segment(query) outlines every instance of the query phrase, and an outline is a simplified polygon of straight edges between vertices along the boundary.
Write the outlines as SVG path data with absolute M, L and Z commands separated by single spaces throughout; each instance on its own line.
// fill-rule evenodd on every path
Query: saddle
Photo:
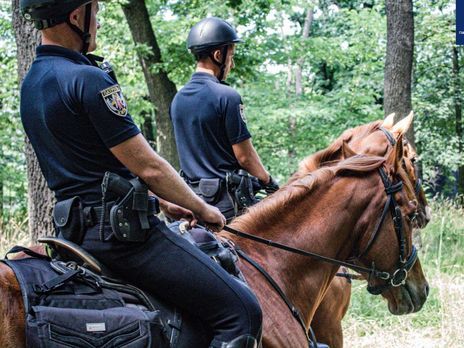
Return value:
M 65 346 L 82 347 L 127 347 L 131 348 L 154 347 L 177 347 L 181 335 L 205 332 L 204 328 L 193 325 L 172 304 L 168 304 L 117 278 L 102 264 L 95 258 L 76 244 L 64 239 L 51 237 L 39 238 L 39 243 L 45 243 L 49 256 L 36 254 L 25 248 L 19 247 L 12 248 L 12 253 L 22 251 L 34 257 L 16 260 L 2 260 L 12 268 L 20 284 L 26 311 L 26 332 L 27 346 L 56 348 Z M 243 276 L 234 263 L 239 259 L 226 243 L 219 242 L 212 233 L 202 228 L 187 230 L 186 225 L 176 221 L 168 227 L 173 231 L 197 246 L 234 276 L 243 281 Z

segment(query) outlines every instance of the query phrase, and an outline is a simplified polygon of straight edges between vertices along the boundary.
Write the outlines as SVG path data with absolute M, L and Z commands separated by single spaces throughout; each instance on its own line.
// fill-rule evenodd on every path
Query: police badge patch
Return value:
M 240 113 L 242 120 L 246 123 L 247 121 L 244 110 L 244 106 L 245 105 L 241 104 L 239 106 Z
M 120 86 L 117 84 L 105 89 L 100 92 L 106 104 L 110 111 L 119 116 L 124 117 L 126 116 L 128 111 L 126 102 L 122 93 Z

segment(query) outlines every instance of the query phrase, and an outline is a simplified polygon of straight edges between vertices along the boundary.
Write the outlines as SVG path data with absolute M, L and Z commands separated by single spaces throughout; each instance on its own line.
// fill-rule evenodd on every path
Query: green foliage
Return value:
M 10 3 L 0 2 L 0 76 L 2 76 L 2 82 L 0 86 L 0 186 L 0 225 L 7 222 L 14 215 L 24 216 L 27 208 L 26 195 L 27 184 L 26 183 L 26 172 L 24 152 L 24 135 L 19 118 L 19 94 L 18 87 L 15 43 L 11 25 L 11 10 Z
M 345 129 L 383 117 L 383 74 L 386 43 L 386 24 L 384 0 L 345 0 L 341 1 L 311 0 L 228 0 L 224 1 L 176 0 L 146 0 L 150 19 L 160 46 L 163 62 L 150 69 L 164 69 L 179 88 L 188 81 L 195 67 L 194 59 L 186 48 L 186 37 L 191 26 L 206 16 L 218 16 L 226 19 L 236 26 L 245 43 L 237 46 L 235 60 L 236 66 L 227 81 L 241 92 L 254 142 L 265 164 L 276 177 L 283 181 L 294 171 L 302 158 L 326 146 Z M 415 9 L 415 62 L 413 82 L 413 103 L 416 114 L 415 132 L 426 180 L 432 179 L 438 168 L 451 178 L 463 159 L 459 152 L 454 110 L 456 86 L 463 85 L 464 50 L 459 48 L 461 72 L 458 78 L 454 78 L 452 66 L 452 51 L 454 43 L 454 2 L 450 0 L 414 1 Z M 0 173 L 4 187 L 2 200 L 6 211 L 24 212 L 26 207 L 26 179 L 23 149 L 23 136 L 18 115 L 18 95 L 14 38 L 11 26 L 10 3 L 0 2 L 0 71 L 2 78 L 0 89 Z M 147 47 L 134 44 L 121 7 L 125 0 L 101 3 L 98 54 L 105 56 L 112 64 L 128 100 L 130 111 L 140 125 L 146 116 L 156 112 L 148 97 L 148 91 L 136 52 L 150 53 Z M 302 68 L 303 95 L 295 96 L 294 75 L 297 64 Z M 302 29 L 306 15 L 311 8 L 314 12 L 309 38 L 302 40 Z

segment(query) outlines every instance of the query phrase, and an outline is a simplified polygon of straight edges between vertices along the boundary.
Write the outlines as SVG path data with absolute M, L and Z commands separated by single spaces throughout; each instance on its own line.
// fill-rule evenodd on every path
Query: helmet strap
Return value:
M 84 29 L 83 31 L 77 26 L 71 23 L 68 16 L 66 21 L 70 28 L 79 35 L 81 39 L 83 44 L 82 48 L 81 53 L 85 55 L 87 53 L 91 39 L 90 28 L 91 15 L 91 11 L 92 3 L 90 2 L 85 5 L 85 10 Z
M 222 61 L 221 62 L 217 61 L 215 57 L 214 56 L 214 52 L 211 52 L 209 56 L 215 65 L 216 65 L 220 68 L 220 72 L 218 77 L 217 77 L 221 82 L 224 78 L 226 64 L 228 52 L 228 49 L 229 45 L 226 45 L 221 48 Z

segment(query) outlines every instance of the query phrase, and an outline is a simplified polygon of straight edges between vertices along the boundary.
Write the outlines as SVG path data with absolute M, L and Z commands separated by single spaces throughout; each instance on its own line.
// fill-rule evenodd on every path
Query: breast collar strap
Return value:
M 298 309 L 294 306 L 280 287 L 264 268 L 249 256 L 245 253 L 237 246 L 235 246 L 237 254 L 251 265 L 263 275 L 268 282 L 274 289 L 282 299 L 286 305 L 289 309 L 293 316 L 298 322 L 302 328 L 308 342 L 308 347 L 312 347 L 311 341 L 314 342 L 314 346 L 317 346 L 317 341 L 313 331 L 310 326 L 309 331 L 311 335 L 311 338 L 309 337 L 308 330 L 305 325 L 304 320 L 301 314 Z

